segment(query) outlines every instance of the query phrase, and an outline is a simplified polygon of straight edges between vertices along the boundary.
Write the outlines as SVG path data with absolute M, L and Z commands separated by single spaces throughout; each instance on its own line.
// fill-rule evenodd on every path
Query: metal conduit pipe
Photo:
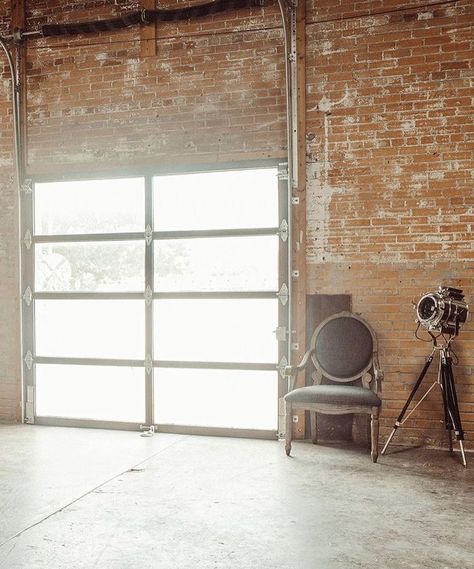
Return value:
M 5 40 L 0 36 L 0 46 L 3 50 L 7 59 L 11 77 L 11 93 L 12 99 L 13 119 L 14 141 L 14 164 L 18 189 L 20 191 L 22 180 L 22 170 L 21 166 L 22 162 L 21 147 L 21 133 L 19 109 L 19 91 L 16 76 L 15 67 L 12 56 Z
M 20 87 L 18 75 L 19 71 L 18 66 L 15 66 L 13 59 L 5 39 L 0 36 L 0 45 L 7 59 L 11 77 L 11 89 L 13 120 L 14 142 L 14 165 L 17 189 L 18 201 L 18 230 L 21 238 L 21 190 L 23 182 L 23 172 L 22 137 L 20 121 Z M 23 346 L 23 329 L 22 325 L 23 319 L 22 292 L 22 279 L 21 275 L 22 259 L 22 246 L 20 243 L 18 260 L 20 271 L 20 281 L 18 287 L 19 293 L 20 327 L 19 329 L 21 350 Z M 23 363 L 22 361 L 20 366 L 21 402 L 21 422 L 24 422 L 24 396 L 23 391 L 24 387 L 23 372 Z

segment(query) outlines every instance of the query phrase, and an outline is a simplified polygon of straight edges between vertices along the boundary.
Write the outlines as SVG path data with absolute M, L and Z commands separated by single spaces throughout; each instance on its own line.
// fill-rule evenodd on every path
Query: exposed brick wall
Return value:
M 310 292 L 352 293 L 354 309 L 367 317 L 379 334 L 383 365 L 386 373 L 382 433 L 386 436 L 408 395 L 430 347 L 412 338 L 415 326 L 411 302 L 441 284 L 461 285 L 472 304 L 474 278 L 472 226 L 474 221 L 473 168 L 473 33 L 474 13 L 472 3 L 464 0 L 425 7 L 426 2 L 328 2 L 316 1 L 307 26 L 307 70 L 308 230 L 307 258 Z M 455 368 L 464 427 L 471 436 L 474 431 L 473 325 L 470 321 L 455 344 L 461 363 Z M 436 392 L 397 435 L 398 441 L 436 445 L 447 443 L 440 426 L 442 418 L 440 396 Z
M 307 18 L 308 292 L 352 293 L 354 309 L 366 315 L 379 333 L 385 372 L 383 435 L 388 431 L 422 365 L 427 345 L 413 339 L 414 317 L 410 301 L 441 283 L 460 284 L 470 298 L 473 293 L 474 250 L 471 232 L 474 219 L 473 176 L 472 63 L 474 11 L 469 0 L 442 3 L 416 0 L 361 0 L 355 1 L 309 0 Z M 202 21 L 159 25 L 158 57 L 140 58 L 139 29 L 75 38 L 49 38 L 28 41 L 29 170 L 33 173 L 59 173 L 131 165 L 209 162 L 285 156 L 284 70 L 282 32 L 276 4 L 218 16 Z M 11 112 L 4 96 L 0 98 L 0 134 L 1 192 L 0 257 L 0 322 L 14 323 L 17 312 L 16 215 L 11 178 Z M 138 2 L 102 0 L 83 2 L 38 0 L 28 3 L 28 27 L 32 29 L 47 22 L 73 21 L 121 15 L 137 8 Z M 0 393 L 0 417 L 13 418 L 17 409 L 19 361 L 18 332 L 3 324 L 0 328 Z M 473 332 L 469 322 L 457 342 L 460 364 L 456 369 L 465 428 L 472 435 L 474 431 Z M 440 430 L 441 410 L 435 396 L 398 437 L 401 442 L 439 444 L 445 440 Z M 0 0 L 0 32 L 8 26 L 9 1 Z M 8 88 L 4 73 L 1 85 Z
M 160 25 L 157 57 L 140 58 L 139 28 L 78 38 L 48 38 L 34 43 L 29 54 L 29 133 L 31 170 L 42 170 L 44 162 L 56 164 L 72 163 L 75 167 L 85 163 L 101 161 L 125 163 L 148 160 L 152 163 L 202 161 L 205 155 L 209 161 L 284 155 L 285 135 L 283 34 L 279 26 L 278 7 L 270 5 L 263 9 L 253 8 L 190 23 L 186 22 Z M 66 9 L 61 16 L 61 21 L 92 19 L 100 15 L 107 17 L 129 12 L 134 7 L 127 1 L 123 10 L 104 2 L 90 3 L 95 5 L 95 10 L 72 12 Z M 33 27 L 45 22 L 43 12 L 54 18 L 54 9 L 64 2 L 34 2 L 31 20 Z

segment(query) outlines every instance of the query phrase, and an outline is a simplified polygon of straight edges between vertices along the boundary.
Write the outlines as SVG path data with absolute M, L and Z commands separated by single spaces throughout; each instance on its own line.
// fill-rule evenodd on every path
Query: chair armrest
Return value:
M 296 376 L 299 372 L 305 369 L 311 356 L 315 351 L 310 349 L 305 352 L 299 364 L 295 366 L 286 366 L 284 370 L 284 374 L 288 379 L 288 390 L 289 392 L 293 390 Z
M 379 360 L 378 357 L 378 352 L 374 352 L 373 355 L 373 363 L 374 377 L 376 385 L 376 389 L 377 393 L 381 393 L 381 386 L 382 382 L 384 379 L 384 373 L 380 366 Z
M 284 370 L 284 374 L 288 377 L 295 376 L 299 372 L 306 368 L 308 361 L 310 357 L 314 352 L 314 350 L 310 349 L 305 352 L 305 353 L 299 364 L 295 366 L 286 366 Z

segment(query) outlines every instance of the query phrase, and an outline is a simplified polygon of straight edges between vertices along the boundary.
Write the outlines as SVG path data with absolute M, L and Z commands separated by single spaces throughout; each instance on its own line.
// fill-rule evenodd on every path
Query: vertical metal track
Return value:
M 22 341 L 21 345 L 22 355 L 22 386 L 23 392 L 22 399 L 23 411 L 22 418 L 25 423 L 34 423 L 36 414 L 35 405 L 35 369 L 34 358 L 36 354 L 34 325 L 35 321 L 34 280 L 35 254 L 35 247 L 33 242 L 34 206 L 34 199 L 33 188 L 25 183 L 20 192 L 20 231 L 21 239 L 20 243 L 21 273 L 20 278 L 21 294 L 20 298 L 21 310 Z
M 152 363 L 153 361 L 153 302 L 154 280 L 154 259 L 153 218 L 153 183 L 151 175 L 145 176 L 145 237 L 146 241 L 145 254 L 145 291 L 150 291 L 145 293 L 145 340 L 146 344 L 145 351 L 145 396 L 146 406 L 145 421 L 147 426 L 153 425 L 154 421 L 154 372 Z
M 287 144 L 288 163 L 287 168 L 287 198 L 286 203 L 288 230 L 288 237 L 286 253 L 288 300 L 286 307 L 286 323 L 287 329 L 286 358 L 289 365 L 292 361 L 292 347 L 295 330 L 293 330 L 293 295 L 292 272 L 293 266 L 292 245 L 293 223 L 293 191 L 298 189 L 298 152 L 297 87 L 297 16 L 296 12 L 297 0 L 278 0 L 282 20 L 284 37 L 285 76 L 286 98 Z M 289 383 L 283 390 L 279 387 L 279 437 L 284 436 L 285 429 L 283 396 L 289 389 Z M 278 385 L 283 385 L 281 380 Z
M 297 68 L 296 63 L 297 59 L 296 42 L 296 2 L 285 0 L 278 0 L 283 24 L 285 51 L 286 106 L 287 124 L 288 170 L 288 245 L 287 261 L 288 265 L 288 328 L 289 332 L 287 354 L 288 363 L 291 363 L 292 352 L 293 324 L 292 312 L 293 306 L 293 291 L 291 274 L 293 261 L 292 256 L 292 206 L 293 190 L 297 188 L 298 184 L 297 172 L 298 158 L 297 101 Z

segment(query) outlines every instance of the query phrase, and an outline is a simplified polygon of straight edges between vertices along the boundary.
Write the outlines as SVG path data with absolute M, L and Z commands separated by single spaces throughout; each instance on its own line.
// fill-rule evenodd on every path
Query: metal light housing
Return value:
M 417 322 L 429 331 L 436 331 L 456 336 L 459 332 L 460 327 L 466 322 L 468 314 L 468 306 L 464 299 L 463 291 L 452 287 L 444 287 L 440 286 L 437 292 L 428 292 L 421 297 L 416 306 L 417 318 Z

